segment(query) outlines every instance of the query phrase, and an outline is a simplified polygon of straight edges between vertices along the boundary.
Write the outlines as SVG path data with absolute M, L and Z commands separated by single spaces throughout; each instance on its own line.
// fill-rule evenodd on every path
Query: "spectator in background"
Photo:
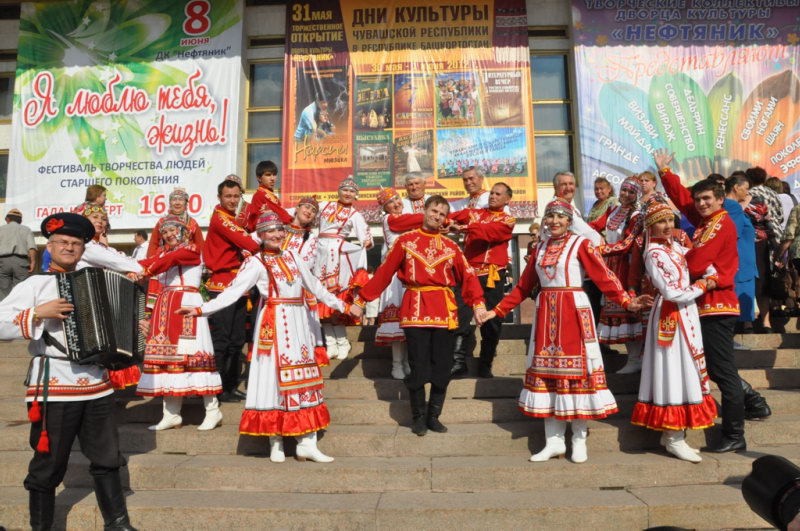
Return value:
M 782 240 L 783 212 L 782 205 L 777 193 L 765 185 L 767 178 L 766 171 L 761 167 L 748 168 L 745 173 L 750 182 L 750 192 L 753 198 L 745 211 L 751 218 L 756 234 L 756 261 L 758 268 L 758 279 L 756 283 L 756 299 L 759 311 L 755 326 L 756 333 L 768 333 L 772 332 L 769 319 L 770 303 L 768 280 L 771 272 L 771 265 L 780 248 Z
M 536 222 L 532 222 L 529 227 L 529 234 L 531 239 L 527 245 L 527 253 L 523 260 L 527 263 L 533 250 L 540 240 L 540 224 Z
M 783 222 L 781 226 L 781 230 L 785 230 L 788 222 L 789 214 L 796 204 L 796 199 L 789 193 L 784 193 L 784 184 L 789 185 L 776 177 L 769 177 L 766 182 L 766 186 L 777 194 L 782 208 L 783 218 Z
M 739 259 L 739 267 L 734 279 L 735 289 L 740 305 L 739 325 L 744 333 L 753 333 L 752 323 L 755 319 L 755 304 L 756 282 L 758 275 L 755 254 L 755 230 L 749 217 L 745 214 L 744 209 L 750 201 L 749 182 L 744 173 L 736 172 L 725 181 L 726 198 L 723 203 L 723 207 L 728 213 L 736 228 L 737 238 L 737 247 Z M 740 350 L 742 345 L 735 345 Z
M 134 241 L 136 245 L 131 254 L 132 258 L 138 261 L 147 258 L 147 246 L 148 236 L 146 231 L 142 230 L 137 230 L 134 236 Z
M 608 179 L 604 177 L 597 177 L 594 182 L 594 193 L 597 200 L 592 206 L 585 221 L 590 222 L 595 220 L 602 216 L 606 211 L 618 204 L 613 187 Z
M 798 206 L 798 200 L 791 191 L 791 187 L 786 180 L 781 180 L 782 193 L 788 195 L 794 206 Z M 788 211 L 784 209 L 784 215 L 788 215 Z
M 22 224 L 22 213 L 16 208 L 9 210 L 5 218 L 6 224 L 0 228 L 0 300 L 4 299 L 16 285 L 27 278 L 35 270 L 36 254 L 36 247 L 31 229 Z

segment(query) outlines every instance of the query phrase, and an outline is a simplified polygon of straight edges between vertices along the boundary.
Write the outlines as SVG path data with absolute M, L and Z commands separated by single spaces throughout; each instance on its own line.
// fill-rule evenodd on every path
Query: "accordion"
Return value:
M 59 297 L 66 299 L 75 308 L 63 322 L 65 338 L 65 349 L 68 359 L 79 364 L 95 364 L 113 370 L 124 369 L 142 361 L 144 356 L 145 338 L 139 328 L 139 321 L 144 318 L 146 295 L 143 288 L 123 274 L 94 267 L 73 272 L 56 274 Z

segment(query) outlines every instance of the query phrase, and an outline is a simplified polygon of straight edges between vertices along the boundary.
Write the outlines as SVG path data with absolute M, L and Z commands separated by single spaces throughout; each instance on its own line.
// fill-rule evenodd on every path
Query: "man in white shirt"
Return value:
M 603 242 L 602 238 L 598 232 L 593 229 L 583 220 L 581 212 L 574 203 L 574 197 L 577 189 L 575 177 L 573 173 L 568 171 L 563 171 L 555 174 L 553 180 L 553 184 L 555 191 L 555 196 L 560 198 L 572 204 L 574 216 L 570 230 L 577 235 L 583 236 L 590 240 L 593 245 L 598 245 Z
M 426 181 L 424 177 L 418 173 L 410 173 L 405 178 L 405 185 L 407 197 L 402 199 L 403 208 L 401 213 L 406 214 L 422 213 L 424 210 L 424 203 L 431 195 L 425 193 Z
M 469 166 L 462 174 L 462 180 L 464 188 L 468 196 L 459 200 L 451 201 L 451 211 L 456 212 L 468 208 L 488 208 L 489 191 L 484 188 L 484 176 L 481 170 L 475 166 Z

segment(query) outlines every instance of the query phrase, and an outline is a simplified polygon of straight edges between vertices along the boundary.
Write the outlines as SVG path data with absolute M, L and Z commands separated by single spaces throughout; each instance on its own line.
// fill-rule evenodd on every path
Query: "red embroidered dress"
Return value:
M 221 379 L 216 369 L 213 345 L 206 316 L 195 317 L 183 316 L 175 313 L 181 306 L 198 307 L 203 303 L 199 292 L 202 270 L 199 252 L 193 244 L 188 244 L 141 261 L 147 275 L 156 278 L 163 287 L 157 298 L 152 312 L 150 332 L 147 339 L 145 350 L 144 370 L 138 384 L 136 394 L 142 396 L 186 396 L 216 394 L 222 392 Z
M 604 294 L 618 304 L 626 307 L 630 300 L 614 273 L 610 271 L 594 247 L 583 237 L 568 233 L 560 238 L 549 238 L 537 245 L 517 285 L 494 309 L 498 316 L 503 317 L 530 295 L 537 286 L 542 289 L 536 300 L 537 305 L 534 339 L 528 354 L 528 367 L 518 405 L 525 415 L 536 417 L 555 417 L 561 420 L 603 418 L 618 410 L 614 397 L 608 389 L 589 299 L 581 287 L 585 272 Z
M 706 369 L 699 317 L 695 300 L 706 291 L 702 286 L 691 282 L 685 258 L 686 249 L 676 243 L 653 239 L 645 253 L 645 265 L 648 276 L 658 291 L 650 315 L 643 354 L 643 363 L 638 398 L 631 420 L 633 424 L 657 430 L 701 429 L 713 425 L 717 410 L 714 400 L 710 393 L 710 383 Z
M 607 211 L 605 215 L 589 225 L 596 230 L 605 232 L 606 245 L 601 247 L 600 251 L 609 269 L 613 271 L 624 288 L 630 287 L 627 279 L 630 267 L 631 251 L 635 238 L 642 230 L 642 213 L 634 208 L 617 205 Z M 620 344 L 642 339 L 643 330 L 640 312 L 628 312 L 612 300 L 604 297 L 599 320 L 598 334 L 601 343 Z
M 298 257 L 290 250 L 274 253 L 265 252 L 245 259 L 240 270 L 229 286 L 213 300 L 203 304 L 201 308 L 203 315 L 211 314 L 233 303 L 255 286 L 262 295 L 254 338 L 254 350 L 250 367 L 247 397 L 239 428 L 242 434 L 265 436 L 277 435 L 297 436 L 323 429 L 329 425 L 330 417 L 322 395 L 323 379 L 321 370 L 314 356 L 315 339 L 309 327 L 308 314 L 305 304 L 304 290 L 311 292 L 319 301 L 341 312 L 345 311 L 344 304 L 325 289 Z

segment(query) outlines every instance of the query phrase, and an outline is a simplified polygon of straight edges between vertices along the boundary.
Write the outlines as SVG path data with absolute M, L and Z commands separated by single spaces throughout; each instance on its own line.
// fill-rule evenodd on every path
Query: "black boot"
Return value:
M 130 522 L 127 510 L 125 496 L 122 488 L 119 471 L 118 469 L 102 475 L 94 476 L 95 492 L 99 508 L 104 520 L 104 530 L 127 531 L 136 531 Z
M 439 421 L 439 417 L 442 411 L 446 393 L 446 391 L 442 391 L 431 389 L 430 398 L 428 403 L 427 416 L 427 427 L 432 431 L 439 433 L 444 433 L 448 431 L 446 426 L 445 426 Z
M 32 531 L 48 531 L 52 529 L 54 520 L 55 496 L 55 490 L 41 491 L 29 490 L 29 499 L 30 523 Z
M 492 368 L 492 364 L 496 351 L 496 343 L 492 341 L 482 340 L 481 342 L 480 359 L 479 370 L 478 374 L 479 378 L 493 378 Z
M 771 409 L 766 400 L 762 395 L 752 388 L 752 387 L 746 380 L 741 379 L 745 403 L 745 419 L 750 420 L 763 419 L 771 416 Z
M 466 364 L 466 336 L 461 335 L 457 335 L 454 344 L 454 363 L 451 372 L 451 378 L 462 378 L 468 374 L 468 368 Z
M 425 389 L 423 387 L 418 390 L 410 392 L 410 400 L 413 424 L 412 425 L 412 432 L 419 436 L 423 436 L 427 433 L 426 412 Z
M 715 453 L 721 453 L 745 451 L 747 447 L 744 435 L 744 420 L 736 419 L 729 421 L 731 429 L 729 433 L 723 432 L 719 445 L 705 448 L 704 451 Z

